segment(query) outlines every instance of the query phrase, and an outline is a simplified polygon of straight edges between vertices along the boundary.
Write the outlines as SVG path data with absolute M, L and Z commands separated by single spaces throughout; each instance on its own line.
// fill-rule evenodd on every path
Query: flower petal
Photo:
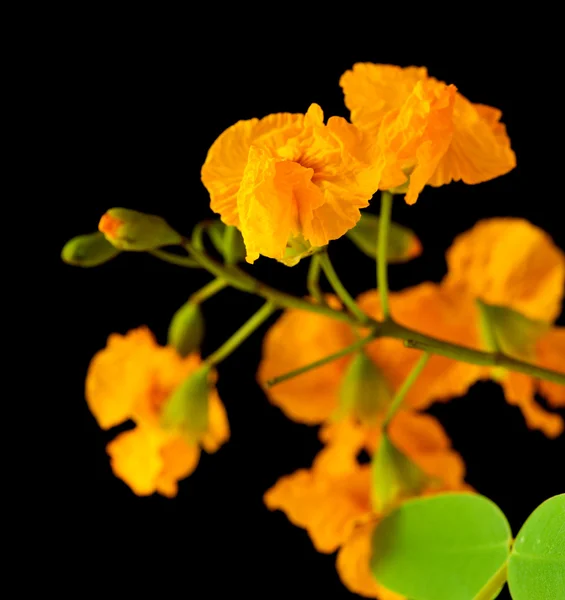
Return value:
M 157 490 L 157 480 L 163 468 L 164 463 L 161 451 L 164 442 L 164 438 L 158 431 L 142 427 L 138 427 L 120 434 L 107 445 L 107 451 L 111 458 L 111 466 L 114 474 L 128 485 L 134 493 L 140 496 L 150 495 Z
M 537 347 L 537 359 L 539 364 L 546 368 L 555 370 L 559 372 L 565 372 L 565 327 L 555 327 L 548 332 L 544 337 L 539 340 Z M 565 386 L 545 380 L 540 380 L 538 384 L 542 395 L 546 397 L 549 404 L 556 408 L 561 408 L 565 407 Z
M 299 114 L 279 113 L 270 115 L 260 120 L 256 119 L 240 121 L 227 129 L 218 137 L 209 150 L 201 174 L 202 180 L 211 197 L 211 209 L 215 212 L 220 214 L 223 222 L 229 225 L 239 226 L 239 220 L 237 202 L 237 195 L 248 159 L 249 150 L 252 144 L 263 147 L 275 147 L 283 146 L 287 138 L 291 137 L 301 130 L 303 123 L 304 116 Z
M 89 367 L 86 379 L 86 400 L 91 411 L 102 428 L 108 429 L 132 417 L 136 405 L 142 402 L 151 384 L 150 361 L 157 347 L 154 337 L 147 327 L 143 327 L 130 331 L 125 336 L 113 334 L 109 337 L 107 346 L 93 357 Z
M 386 589 L 373 578 L 370 568 L 370 562 L 372 551 L 371 542 L 375 523 L 373 522 L 356 528 L 340 549 L 337 555 L 336 566 L 340 578 L 345 586 L 354 593 L 369 598 L 375 598 L 379 600 L 404 600 L 403 596 Z
M 560 415 L 546 411 L 535 400 L 535 390 L 534 379 L 521 373 L 513 372 L 507 372 L 499 381 L 503 388 L 505 397 L 508 403 L 518 406 L 522 412 L 529 428 L 541 430 L 547 437 L 554 438 L 560 435 L 564 429 L 564 423 L 563 419 Z
M 468 184 L 481 183 L 505 174 L 516 167 L 516 157 L 510 146 L 510 140 L 507 136 L 505 126 L 499 122 L 502 113 L 497 109 L 485 105 L 473 104 L 460 94 L 457 94 L 453 119 L 454 123 L 454 132 L 448 151 L 442 158 L 429 182 L 432 186 L 440 186 L 455 181 L 461 180 Z
M 209 399 L 209 405 L 208 430 L 201 440 L 202 447 L 209 453 L 215 452 L 229 439 L 230 433 L 229 424 L 225 408 L 215 388 L 210 392 Z
M 423 67 L 411 67 L 403 68 L 399 66 L 368 63 L 358 63 L 342 75 L 339 83 L 343 90 L 345 97 L 345 104 L 351 112 L 351 121 L 359 128 L 376 136 L 384 115 L 392 109 L 400 108 L 412 91 L 417 82 L 427 78 L 427 70 Z
M 319 552 L 332 553 L 350 536 L 356 525 L 369 518 L 371 513 L 369 497 L 369 470 L 366 465 L 338 478 L 332 478 L 314 469 L 307 470 L 303 469 L 280 479 L 264 496 L 265 505 L 271 510 L 282 509 L 293 524 L 306 529 L 315 547 Z
M 401 108 L 389 112 L 384 116 L 378 135 L 378 145 L 384 160 L 384 170 L 379 188 L 386 189 L 402 186 L 410 178 L 405 199 L 408 204 L 416 202 L 418 196 L 431 177 L 450 144 L 453 131 L 453 113 L 456 91 L 455 86 L 449 86 L 432 79 L 417 83 Z
M 270 156 L 268 152 L 252 145 L 237 197 L 240 227 L 247 251 L 247 261 L 251 263 L 258 258 L 260 254 L 279 260 L 283 259 L 289 238 L 301 235 L 301 220 L 311 220 L 313 211 L 324 202 L 324 197 L 318 187 L 312 183 L 313 170 L 302 166 L 296 162 L 286 161 Z
M 512 218 L 494 218 L 480 221 L 470 230 L 458 236 L 446 254 L 448 273 L 441 285 L 458 290 L 489 304 L 509 307 L 531 319 L 551 322 L 559 315 L 565 286 L 565 254 L 553 242 L 549 235 L 524 219 Z
M 164 445 L 163 445 L 160 452 L 163 464 L 162 468 L 156 479 L 155 484 L 156 491 L 165 496 L 171 498 L 177 495 L 178 490 L 178 486 L 177 482 L 189 476 L 196 468 L 198 464 L 200 456 L 200 448 L 195 444 L 190 444 L 180 437 L 176 437 Z
M 265 383 L 276 376 L 281 375 L 332 354 L 353 343 L 354 339 L 350 326 L 329 318 L 305 311 L 287 310 L 269 330 L 264 338 L 262 359 L 258 369 L 257 378 L 270 401 L 283 410 L 288 417 L 296 421 L 313 424 L 326 420 L 338 406 L 338 390 L 350 357 L 339 359 L 269 388 Z M 336 302 L 332 300 L 333 306 L 340 306 Z

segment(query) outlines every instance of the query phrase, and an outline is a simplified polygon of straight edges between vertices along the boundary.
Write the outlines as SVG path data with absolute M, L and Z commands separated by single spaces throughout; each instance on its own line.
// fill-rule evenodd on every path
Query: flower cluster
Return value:
M 352 118 L 325 117 L 319 105 L 313 103 L 305 114 L 281 113 L 238 122 L 223 132 L 211 146 L 202 169 L 202 180 L 210 195 L 210 207 L 222 220 L 197 224 L 190 238 L 181 235 L 160 217 L 115 207 L 102 216 L 97 232 L 70 240 L 61 253 L 65 262 L 90 268 L 111 260 L 124 251 L 145 252 L 182 267 L 207 269 L 216 278 L 190 297 L 172 318 L 166 346 L 159 345 L 147 326 L 109 337 L 107 346 L 94 355 L 86 378 L 86 401 L 103 430 L 133 420 L 134 428 L 118 434 L 107 446 L 112 471 L 138 495 L 177 496 L 178 482 L 194 472 L 202 450 L 215 453 L 230 436 L 227 414 L 215 388 L 216 366 L 279 308 L 284 311 L 265 335 L 257 379 L 269 400 L 295 422 L 317 425 L 323 446 L 310 467 L 281 477 L 263 496 L 267 509 L 284 511 L 291 522 L 307 531 L 317 551 L 337 554 L 337 569 L 344 584 L 354 593 L 383 600 L 400 600 L 405 597 L 377 582 L 371 559 L 379 524 L 409 500 L 452 492 L 475 492 L 465 480 L 465 464 L 437 419 L 424 412 L 432 403 L 462 396 L 476 383 L 489 379 L 499 383 L 507 401 L 521 410 L 527 426 L 553 438 L 563 433 L 564 422 L 559 410 L 565 407 L 565 328 L 556 326 L 565 288 L 565 253 L 539 228 L 521 218 L 487 218 L 456 238 L 446 253 L 447 273 L 440 283 L 426 282 L 389 294 L 386 264 L 407 261 L 425 250 L 411 231 L 389 220 L 395 195 L 412 205 L 426 186 L 440 186 L 456 180 L 475 185 L 507 173 L 517 164 L 498 109 L 468 101 L 455 87 L 429 77 L 425 68 L 358 63 L 339 80 Z M 263 297 L 266 304 L 204 360 L 199 349 L 205 329 L 200 303 L 228 286 Z M 352 299 L 331 264 L 325 246 L 344 235 L 377 262 L 377 286 Z M 290 266 L 309 256 L 308 298 L 295 297 L 257 281 L 236 263 L 252 263 L 262 255 Z M 381 193 L 381 217 L 362 212 L 379 189 Z M 319 278 L 323 271 L 334 293 L 322 293 Z M 216 257 L 206 251 L 205 234 L 216 250 Z M 166 246 L 178 247 L 189 256 L 161 249 Z M 535 396 L 544 397 L 547 409 Z

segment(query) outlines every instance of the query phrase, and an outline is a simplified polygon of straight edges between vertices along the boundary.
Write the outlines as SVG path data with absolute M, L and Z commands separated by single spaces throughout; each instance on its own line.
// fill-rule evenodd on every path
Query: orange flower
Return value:
M 172 347 L 160 347 L 151 332 L 144 326 L 124 335 L 113 334 L 109 337 L 107 347 L 96 354 L 91 361 L 86 380 L 86 398 L 91 411 L 102 428 L 108 429 L 129 419 L 136 423 L 136 427 L 117 436 L 107 447 L 113 471 L 138 495 L 143 496 L 157 492 L 170 498 L 177 494 L 177 482 L 191 474 L 198 464 L 201 446 L 209 452 L 214 452 L 229 438 L 229 428 L 224 407 L 215 389 L 210 389 L 208 400 L 208 430 L 197 440 L 189 439 L 178 430 L 165 428 L 161 423 L 162 411 L 172 393 L 202 363 L 197 353 L 181 358 Z
M 493 350 L 485 345 L 480 312 L 477 300 L 522 313 L 537 322 L 530 327 L 523 316 L 519 322 L 507 316 L 502 326 L 510 347 L 503 349 L 508 355 L 563 372 L 563 328 L 551 328 L 551 322 L 559 312 L 565 279 L 565 256 L 543 231 L 524 220 L 509 218 L 482 220 L 474 228 L 458 237 L 447 253 L 448 273 L 442 284 L 424 283 L 389 295 L 391 311 L 397 323 L 442 340 L 480 350 Z M 282 315 L 265 337 L 258 378 L 271 402 L 279 407 L 292 419 L 307 423 L 321 423 L 333 418 L 339 405 L 346 371 L 354 357 L 349 355 L 270 388 L 264 386 L 267 380 L 310 363 L 340 350 L 354 342 L 350 326 L 326 317 L 296 310 L 288 310 Z M 563 430 L 563 420 L 559 415 L 546 411 L 535 400 L 536 391 L 541 392 L 556 409 L 565 405 L 565 387 L 554 383 L 537 380 L 522 374 L 470 364 L 435 355 L 430 359 L 405 398 L 405 406 L 422 409 L 436 401 L 461 396 L 477 381 L 490 378 L 501 384 L 508 402 L 520 407 L 529 427 L 540 430 L 550 437 L 558 436 Z M 397 390 L 421 356 L 421 351 L 405 348 L 401 339 L 380 338 L 365 346 L 364 351 L 382 375 L 384 390 L 373 390 L 370 397 L 373 403 Z M 382 318 L 378 293 L 374 290 L 359 295 L 358 302 L 362 310 L 377 320 Z
M 351 110 L 351 120 L 357 127 L 377 140 L 381 161 L 382 178 L 379 189 L 397 188 L 407 183 L 406 203 L 413 204 L 426 184 L 437 186 L 460 180 L 470 184 L 484 182 L 509 172 L 517 163 L 504 126 L 500 121 L 500 110 L 479 104 L 473 104 L 460 94 L 453 85 L 449 86 L 428 76 L 425 68 L 395 66 L 366 63 L 357 63 L 341 77 L 340 84 L 344 92 L 346 106 Z
M 341 236 L 355 225 L 360 216 L 360 208 L 366 207 L 378 187 L 374 144 L 356 128 L 341 117 L 332 117 L 324 125 L 322 109 L 313 103 L 305 115 L 284 113 L 270 115 L 262 119 L 240 121 L 223 132 L 210 148 L 202 170 L 202 181 L 210 193 L 212 210 L 220 214 L 223 222 L 240 228 L 245 244 L 248 262 L 252 263 L 261 255 L 274 258 L 288 265 L 296 264 L 303 256 Z
M 374 527 L 380 517 L 371 506 L 370 466 L 358 464 L 357 455 L 364 448 L 372 451 L 378 444 L 379 430 L 361 428 L 346 420 L 322 429 L 320 436 L 327 444 L 315 459 L 311 469 L 302 469 L 280 479 L 264 496 L 265 503 L 270 510 L 282 509 L 293 524 L 306 529 L 318 552 L 329 553 L 339 550 L 337 558 L 337 570 L 343 582 L 350 590 L 363 596 L 385 600 L 399 600 L 401 597 L 380 586 L 371 576 L 369 568 L 371 538 Z M 430 478 L 430 485 L 423 493 L 430 494 L 442 491 L 469 489 L 464 482 L 464 464 L 460 456 L 451 448 L 450 441 L 441 426 L 432 416 L 402 410 L 391 422 L 389 434 L 394 444 L 420 467 Z
M 494 309 L 491 326 L 503 351 L 510 356 L 563 372 L 565 351 L 564 329 L 550 326 L 560 313 L 565 283 L 565 255 L 545 232 L 523 219 L 509 218 L 495 218 L 481 221 L 467 232 L 457 237 L 447 253 L 448 273 L 441 284 L 446 294 L 466 294 L 474 301 L 478 300 Z M 542 430 L 549 437 L 555 437 L 563 431 L 564 426 L 562 417 L 544 410 L 535 400 L 536 391 L 541 392 L 552 406 L 559 407 L 565 405 L 565 386 L 538 380 L 523 374 L 499 369 L 488 369 L 488 375 L 502 385 L 507 401 L 520 407 L 529 427 Z M 480 321 L 480 315 L 477 309 L 473 324 L 479 336 L 479 347 L 489 350 Z

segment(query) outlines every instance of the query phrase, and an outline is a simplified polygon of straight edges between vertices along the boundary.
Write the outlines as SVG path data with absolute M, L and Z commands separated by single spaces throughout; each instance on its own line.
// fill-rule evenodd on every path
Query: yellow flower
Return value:
M 360 209 L 366 206 L 378 187 L 374 144 L 356 128 L 341 117 L 332 117 L 324 125 L 322 109 L 313 103 L 305 115 L 284 113 L 270 115 L 262 119 L 240 121 L 223 132 L 212 145 L 202 168 L 202 181 L 210 193 L 212 210 L 220 214 L 224 223 L 238 227 L 242 234 L 247 252 L 247 261 L 252 263 L 261 255 L 274 258 L 288 265 L 296 264 L 303 256 L 339 237 L 354 226 L 360 217 Z
M 360 465 L 356 457 L 363 448 L 371 452 L 379 445 L 379 428 L 368 429 L 357 426 L 348 420 L 322 429 L 319 436 L 327 444 L 315 459 L 311 469 L 302 469 L 280 479 L 264 496 L 265 505 L 271 510 L 283 510 L 293 524 L 306 529 L 314 546 L 319 552 L 328 553 L 338 551 L 336 567 L 343 583 L 352 591 L 363 596 L 383 600 L 401 600 L 400 596 L 382 587 L 372 578 L 369 567 L 371 540 L 374 527 L 380 517 L 371 506 L 370 465 Z M 401 410 L 391 422 L 389 434 L 394 444 L 434 480 L 423 493 L 431 494 L 443 491 L 470 489 L 464 482 L 464 464 L 460 456 L 451 447 L 450 441 L 441 426 L 432 416 Z
M 425 185 L 438 186 L 461 180 L 469 184 L 484 182 L 509 172 L 515 167 L 516 161 L 504 125 L 500 123 L 501 113 L 498 109 L 470 102 L 451 85 L 447 85 L 428 76 L 426 68 L 404 67 L 366 63 L 357 63 L 341 77 L 340 84 L 344 92 L 346 106 L 350 109 L 352 122 L 360 129 L 377 139 L 381 161 L 382 178 L 379 185 L 380 189 L 399 188 L 407 183 L 406 203 L 413 204 Z
M 146 327 L 140 327 L 124 335 L 113 334 L 109 337 L 107 346 L 93 357 L 86 377 L 86 398 L 90 409 L 102 429 L 109 429 L 129 419 L 136 423 L 136 427 L 118 435 L 107 447 L 113 471 L 138 495 L 143 496 L 156 492 L 169 497 L 176 496 L 178 488 L 177 482 L 191 474 L 198 464 L 201 445 L 207 452 L 214 452 L 229 438 L 229 428 L 225 410 L 215 388 L 211 387 L 208 400 L 208 429 L 196 443 L 183 435 L 177 430 L 162 427 L 162 413 L 168 399 L 177 387 L 192 373 L 196 371 L 201 363 L 200 357 L 194 353 L 182 359 L 172 347 L 162 347 L 157 344 L 153 335 Z

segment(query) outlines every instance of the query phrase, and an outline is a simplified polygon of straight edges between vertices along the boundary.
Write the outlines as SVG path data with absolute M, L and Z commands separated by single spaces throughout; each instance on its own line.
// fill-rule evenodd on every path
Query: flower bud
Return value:
M 197 443 L 208 430 L 209 416 L 209 394 L 212 383 L 212 376 L 211 369 L 208 365 L 204 364 L 188 376 L 175 390 L 171 395 L 164 406 L 161 418 L 161 423 L 164 428 L 177 430 L 185 436 L 190 443 Z
M 334 416 L 337 419 L 351 416 L 368 425 L 375 424 L 382 418 L 392 399 L 392 392 L 388 383 L 381 371 L 370 359 L 364 351 L 359 351 L 348 366 L 339 391 L 339 406 Z
M 531 362 L 535 360 L 536 343 L 550 328 L 552 324 L 530 319 L 512 309 L 506 307 L 488 304 L 480 300 L 477 300 L 480 316 L 480 328 L 482 340 L 486 350 L 493 352 L 500 352 L 517 359 Z
M 411 459 L 397 449 L 391 442 L 387 434 L 383 432 L 378 449 L 373 457 L 371 469 L 371 498 L 373 507 L 377 513 L 381 513 L 393 507 L 406 498 L 419 495 L 431 480 Z
M 168 345 L 174 347 L 181 357 L 185 357 L 198 349 L 201 345 L 205 329 L 203 316 L 199 304 L 188 301 L 175 313 L 171 321 L 168 332 Z
M 181 236 L 168 225 L 164 219 L 158 216 L 145 214 L 137 211 L 123 208 L 112 208 L 103 215 L 99 224 L 99 229 L 110 243 L 121 250 L 136 251 L 147 251 L 156 249 L 163 246 L 180 244 L 182 240 Z
M 420 242 L 416 235 L 409 229 L 395 223 L 391 223 L 388 234 L 388 255 L 387 259 L 389 263 L 400 263 L 405 262 L 420 255 L 422 251 L 422 247 Z M 349 238 L 363 253 L 376 260 L 378 240 L 379 220 L 377 216 L 367 213 L 362 213 L 357 225 L 346 233 Z
M 77 236 L 68 241 L 63 248 L 61 253 L 61 257 L 64 262 L 71 265 L 85 267 L 92 267 L 97 266 L 109 261 L 119 254 L 120 251 L 107 241 L 101 232 L 95 232 L 95 233 Z

